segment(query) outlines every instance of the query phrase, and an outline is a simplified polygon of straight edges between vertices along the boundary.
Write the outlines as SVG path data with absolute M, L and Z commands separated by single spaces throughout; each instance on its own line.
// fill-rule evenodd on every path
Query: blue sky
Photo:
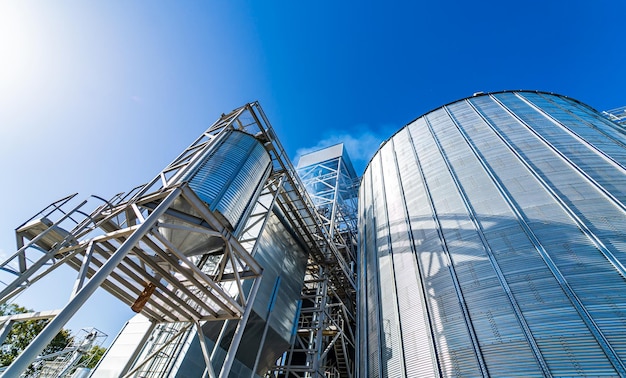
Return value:
M 295 157 L 305 149 L 346 140 L 357 171 L 361 172 L 378 145 L 403 125 L 431 109 L 479 91 L 511 89 L 539 89 L 571 96 L 601 110 L 626 105 L 625 3 L 621 1 L 391 1 L 387 2 L 215 1 L 195 2 L 147 1 L 56 2 L 7 0 L 0 2 L 0 174 L 4 177 L 0 190 L 0 253 L 7 255 L 15 250 L 14 228 L 54 200 L 74 192 L 108 197 L 151 179 L 221 114 L 250 101 L 259 100 L 290 156 Z M 102 308 L 118 308 L 116 302 L 102 295 L 69 326 L 96 326 L 113 335 L 131 312 L 122 308 L 113 315 L 102 315 Z M 69 269 L 35 294 L 21 296 L 17 301 L 39 310 L 57 307 L 67 299 L 73 277 Z

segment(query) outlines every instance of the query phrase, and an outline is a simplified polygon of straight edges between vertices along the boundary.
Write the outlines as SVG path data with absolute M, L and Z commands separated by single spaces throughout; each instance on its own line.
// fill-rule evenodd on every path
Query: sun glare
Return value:
M 33 3 L 2 1 L 0 5 L 0 99 L 10 100 L 20 96 L 26 91 L 32 90 L 42 78 L 45 65 L 45 51 L 48 47 L 44 45 L 42 34 L 42 25 L 38 21 L 35 12 L 26 6 Z

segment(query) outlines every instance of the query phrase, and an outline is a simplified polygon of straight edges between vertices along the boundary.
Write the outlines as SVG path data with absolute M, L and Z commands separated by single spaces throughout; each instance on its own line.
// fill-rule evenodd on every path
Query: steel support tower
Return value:
M 279 377 L 353 377 L 355 365 L 355 289 L 357 210 L 358 179 L 343 145 L 339 144 L 302 156 L 298 164 L 298 173 L 312 200 L 316 210 L 340 255 L 337 264 L 324 265 L 310 258 L 302 292 L 301 309 L 297 328 L 291 348 L 284 355 L 268 376 Z
M 119 194 L 108 200 L 95 196 L 81 202 L 75 194 L 55 202 L 16 229 L 18 250 L 1 264 L 0 303 L 4 303 L 62 265 L 68 265 L 78 272 L 68 303 L 53 315 L 52 320 L 5 372 L 4 377 L 18 377 L 100 286 L 150 320 L 151 330 L 146 335 L 162 334 L 159 339 L 147 340 L 130 355 L 122 376 L 166 376 L 176 362 L 176 357 L 185 353 L 185 343 L 192 333 L 198 334 L 208 377 L 228 377 L 264 271 L 254 257 L 258 240 L 274 207 L 279 210 L 309 254 L 309 268 L 303 294 L 315 291 L 319 311 L 315 335 L 306 345 L 316 345 L 308 375 L 323 376 L 330 356 L 334 354 L 335 366 L 351 375 L 354 338 L 354 295 L 355 287 L 353 238 L 339 226 L 318 213 L 259 104 L 254 102 L 223 115 L 181 154 L 151 181 L 128 192 Z M 240 226 L 234 229 L 208 207 L 184 179 L 223 134 L 235 129 L 252 135 L 263 144 L 271 158 L 271 172 L 254 197 L 254 204 L 247 209 Z M 208 322 L 236 327 L 234 333 L 228 336 L 226 357 L 215 364 L 215 353 L 204 340 L 203 327 Z M 173 232 L 180 233 L 183 237 L 212 239 L 213 249 L 208 253 L 197 255 L 184 253 L 164 235 Z M 328 342 L 329 321 L 336 322 L 336 331 Z M 353 345 L 334 352 L 326 349 L 347 343 Z M 294 343 L 302 337 L 298 331 Z M 213 371 L 216 364 L 220 372 Z
M 27 375 L 27 378 L 35 377 L 40 378 L 45 378 L 68 377 L 73 376 L 72 372 L 78 368 L 84 367 L 90 362 L 88 358 L 82 361 L 94 345 L 100 347 L 107 337 L 104 333 L 94 328 L 82 329 L 72 337 L 70 342 L 63 350 L 36 358 L 35 362 L 38 366 L 32 374 Z

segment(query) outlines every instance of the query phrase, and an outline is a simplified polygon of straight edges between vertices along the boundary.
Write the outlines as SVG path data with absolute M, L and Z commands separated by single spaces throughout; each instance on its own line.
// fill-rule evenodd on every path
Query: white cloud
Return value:
M 367 125 L 360 125 L 357 132 L 353 133 L 348 133 L 343 131 L 339 133 L 332 133 L 326 134 L 322 140 L 318 141 L 316 145 L 298 149 L 294 161 L 295 164 L 302 155 L 330 146 L 340 143 L 343 143 L 354 166 L 356 171 L 360 175 L 368 162 L 383 142 L 389 138 L 395 130 L 395 127 L 390 125 L 383 127 L 379 130 L 375 131 L 371 130 Z

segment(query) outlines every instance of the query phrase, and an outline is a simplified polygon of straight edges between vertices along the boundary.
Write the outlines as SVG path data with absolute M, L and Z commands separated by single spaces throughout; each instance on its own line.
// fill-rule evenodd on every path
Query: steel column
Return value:
M 89 282 L 85 284 L 81 290 L 71 299 L 65 307 L 43 330 L 35 339 L 7 369 L 2 376 L 8 378 L 13 377 L 17 377 L 25 371 L 31 363 L 52 340 L 63 327 L 106 279 L 109 275 L 139 241 L 144 235 L 148 233 L 173 202 L 180 194 L 180 188 L 176 188 L 164 199 L 146 219 L 144 223 L 140 225 L 136 232 L 131 235 L 99 270 L 93 276 Z

